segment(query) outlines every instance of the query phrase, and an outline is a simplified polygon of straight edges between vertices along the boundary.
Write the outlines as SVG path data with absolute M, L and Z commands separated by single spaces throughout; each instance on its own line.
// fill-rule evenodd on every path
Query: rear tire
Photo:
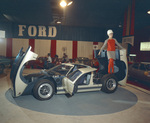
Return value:
M 108 75 L 104 75 L 101 80 L 102 84 L 102 86 L 101 90 L 106 93 L 114 93 L 118 87 L 118 83 L 117 78 L 113 75 L 115 74 L 106 74 Z
M 35 85 L 33 89 L 33 96 L 37 99 L 42 101 L 45 100 L 49 100 L 51 97 L 52 99 L 52 97 L 54 94 L 55 90 L 54 83 L 46 79 L 45 79 L 38 81 Z

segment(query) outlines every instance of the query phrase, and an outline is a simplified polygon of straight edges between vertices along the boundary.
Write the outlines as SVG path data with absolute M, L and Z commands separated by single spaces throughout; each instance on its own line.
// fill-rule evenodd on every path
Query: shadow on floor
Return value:
M 80 93 L 76 94 L 70 98 L 68 98 L 64 95 L 53 95 L 55 96 L 51 99 L 46 101 L 40 101 L 35 99 L 32 95 L 22 96 L 21 96 L 17 98 L 13 98 L 11 95 L 10 90 L 8 90 L 5 94 L 7 99 L 12 103 L 21 107 L 26 108 L 30 110 L 46 113 L 52 114 L 63 115 L 81 116 L 90 115 L 98 115 L 109 114 L 119 112 L 130 108 L 136 104 L 137 103 L 137 99 L 136 95 L 127 90 L 120 87 L 119 87 L 117 91 L 115 93 L 111 94 L 107 94 L 100 91 L 101 92 L 96 92 Z

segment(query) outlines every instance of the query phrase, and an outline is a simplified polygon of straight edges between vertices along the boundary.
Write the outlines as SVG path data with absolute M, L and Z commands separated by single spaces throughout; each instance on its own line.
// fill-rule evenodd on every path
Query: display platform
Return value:
M 63 95 L 54 95 L 52 99 L 45 101 L 41 101 L 37 100 L 31 95 L 21 96 L 17 98 L 13 98 L 11 95 L 11 93 L 9 89 L 5 94 L 6 98 L 12 103 L 21 107 L 24 108 L 35 111 L 40 112 L 53 114 L 62 115 L 76 115 L 74 116 L 83 115 L 100 115 L 114 113 L 122 111 L 128 109 L 133 106 L 137 103 L 137 99 L 136 95 L 129 91 L 120 87 L 119 87 L 117 91 L 115 93 L 111 94 L 107 94 L 100 91 L 101 92 L 76 93 L 73 97 L 68 98 L 67 96 Z

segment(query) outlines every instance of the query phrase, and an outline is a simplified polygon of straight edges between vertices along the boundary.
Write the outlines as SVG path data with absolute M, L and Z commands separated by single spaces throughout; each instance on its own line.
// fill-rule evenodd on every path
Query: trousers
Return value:
M 111 74 L 111 70 L 112 68 L 112 73 L 114 73 L 114 59 L 110 58 L 109 60 L 108 69 L 108 73 Z

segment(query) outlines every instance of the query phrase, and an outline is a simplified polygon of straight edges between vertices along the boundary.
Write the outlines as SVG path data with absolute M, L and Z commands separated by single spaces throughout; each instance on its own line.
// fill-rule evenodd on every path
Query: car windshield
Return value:
M 54 67 L 49 70 L 48 71 L 49 74 L 52 70 L 53 71 L 57 72 L 63 75 L 66 75 L 68 72 L 72 67 L 72 66 L 63 65 L 59 65 Z
M 74 81 L 81 73 L 81 71 L 77 70 L 73 72 L 67 76 L 71 81 Z
M 147 64 L 146 67 L 147 70 L 150 71 L 150 64 Z

